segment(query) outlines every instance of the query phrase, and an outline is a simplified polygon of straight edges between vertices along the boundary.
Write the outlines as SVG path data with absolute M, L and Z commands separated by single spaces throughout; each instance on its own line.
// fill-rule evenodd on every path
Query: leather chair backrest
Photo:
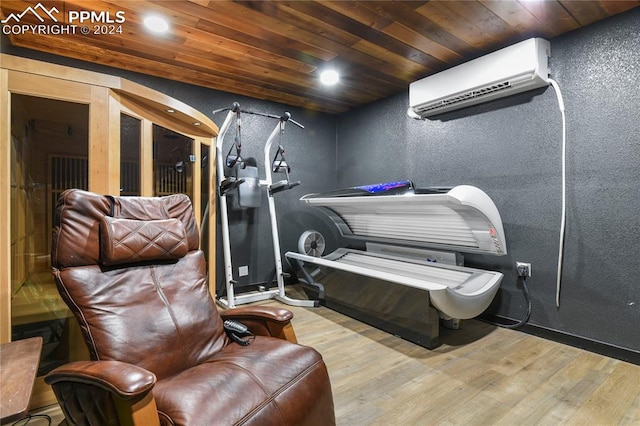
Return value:
M 65 191 L 59 199 L 55 216 L 51 258 L 53 271 L 59 291 L 79 322 L 92 359 L 124 361 L 147 369 L 162 379 L 208 360 L 228 343 L 217 308 L 208 290 L 204 255 L 199 249 L 199 235 L 190 200 L 185 194 L 177 194 L 165 197 L 110 197 L 74 189 Z

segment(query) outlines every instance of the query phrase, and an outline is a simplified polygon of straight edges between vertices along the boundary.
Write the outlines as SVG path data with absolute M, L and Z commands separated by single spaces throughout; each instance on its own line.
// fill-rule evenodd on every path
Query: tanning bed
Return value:
M 346 241 L 365 242 L 366 250 L 342 247 L 322 258 L 303 253 L 289 252 L 285 254 L 304 276 L 306 281 L 311 280 L 324 286 L 326 305 L 397 334 L 408 334 L 408 340 L 430 347 L 437 345 L 437 320 L 426 312 L 430 304 L 438 311 L 437 317 L 447 320 L 469 319 L 480 315 L 489 305 L 496 294 L 503 276 L 500 272 L 471 268 L 462 266 L 462 253 L 501 255 L 507 254 L 503 227 L 499 212 L 488 195 L 476 187 L 463 185 L 452 188 L 415 188 L 408 180 L 340 190 L 322 194 L 303 195 L 301 202 L 322 209 L 333 221 Z M 430 324 L 428 336 L 419 338 L 410 336 L 424 334 L 425 330 L 410 330 L 423 327 L 425 321 Z

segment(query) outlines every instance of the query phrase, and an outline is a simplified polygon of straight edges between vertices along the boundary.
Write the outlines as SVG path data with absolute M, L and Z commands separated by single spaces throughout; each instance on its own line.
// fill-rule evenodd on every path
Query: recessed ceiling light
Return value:
M 144 23 L 146 27 L 150 30 L 154 32 L 160 33 L 168 31 L 169 26 L 166 20 L 161 17 L 157 16 L 149 16 L 144 19 Z
M 194 126 L 200 126 L 201 124 L 201 123 L 197 121 L 192 123 Z
M 165 110 L 167 113 L 174 113 L 175 111 L 174 109 L 170 108 L 169 108 Z
M 320 80 L 322 84 L 327 85 L 333 85 L 337 84 L 340 79 L 339 73 L 335 70 L 331 69 L 323 71 L 320 75 Z

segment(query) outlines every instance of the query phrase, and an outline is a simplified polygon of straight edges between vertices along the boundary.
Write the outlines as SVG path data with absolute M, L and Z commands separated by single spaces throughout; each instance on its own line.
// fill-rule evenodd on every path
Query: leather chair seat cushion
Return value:
M 319 353 L 311 348 L 268 337 L 258 336 L 250 346 L 228 345 L 211 360 L 186 370 L 174 376 L 158 381 L 153 390 L 159 412 L 164 424 L 188 425 L 207 424 L 231 425 L 236 423 L 265 425 L 276 424 L 310 424 L 327 418 L 327 413 L 317 413 L 315 407 L 332 406 L 332 402 L 318 405 L 319 400 L 331 398 L 331 390 L 326 379 L 326 368 Z

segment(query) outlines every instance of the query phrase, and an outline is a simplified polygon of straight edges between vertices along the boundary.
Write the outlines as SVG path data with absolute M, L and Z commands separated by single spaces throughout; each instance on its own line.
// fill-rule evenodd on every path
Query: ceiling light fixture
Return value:
M 338 83 L 340 79 L 340 75 L 339 74 L 336 70 L 331 69 L 323 71 L 320 75 L 320 80 L 322 84 L 330 86 Z
M 169 108 L 165 110 L 165 112 L 170 113 L 174 113 L 175 111 L 174 109 L 170 108 Z
M 169 27 L 168 23 L 164 18 L 157 16 L 149 16 L 144 19 L 144 23 L 147 28 L 152 31 L 158 33 L 162 33 L 167 31 Z

